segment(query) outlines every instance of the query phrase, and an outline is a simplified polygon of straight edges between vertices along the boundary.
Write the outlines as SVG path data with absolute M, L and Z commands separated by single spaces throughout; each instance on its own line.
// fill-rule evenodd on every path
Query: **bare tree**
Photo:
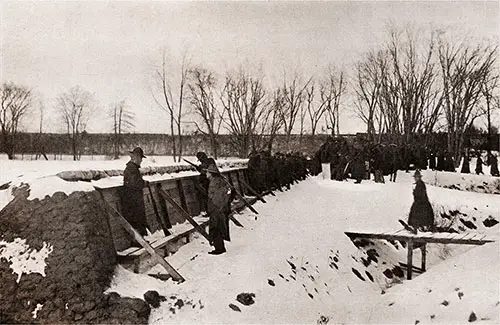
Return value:
M 448 149 L 454 156 L 456 165 L 460 162 L 464 140 L 464 134 L 467 128 L 480 112 L 478 108 L 478 103 L 483 94 L 482 90 L 493 70 L 498 56 L 497 46 L 485 45 L 478 45 L 474 46 L 465 42 L 453 43 L 442 38 L 438 49 L 443 81 L 443 91 L 445 114 L 448 130 Z
M 287 143 L 290 143 L 290 138 L 295 126 L 297 116 L 302 117 L 299 113 L 303 112 L 303 107 L 306 97 L 306 89 L 313 78 L 309 78 L 306 82 L 302 82 L 300 77 L 296 72 L 290 82 L 287 79 L 285 75 L 282 88 L 283 99 L 284 98 L 283 106 L 280 111 L 283 125 L 284 132 L 287 137 Z
M 41 98 L 38 103 L 38 110 L 40 115 L 39 124 L 39 135 L 36 142 L 36 147 L 37 145 L 35 159 L 38 159 L 40 155 L 44 157 L 45 160 L 48 160 L 48 158 L 45 151 L 45 140 L 43 134 L 43 128 L 45 108 L 44 102 Z
M 25 87 L 16 85 L 13 83 L 4 83 L 0 89 L 1 95 L 0 117 L 1 137 L 2 146 L 9 159 L 14 159 L 16 141 L 16 137 L 22 119 L 31 107 L 32 101 L 32 94 L 31 90 Z
M 80 148 L 79 148 L 81 139 L 82 131 L 85 131 L 87 123 L 95 107 L 95 101 L 93 96 L 90 92 L 86 91 L 79 86 L 75 86 L 65 93 L 60 94 L 57 99 L 57 107 L 61 115 L 61 117 L 66 127 L 68 136 L 70 138 L 73 157 L 73 160 L 80 160 Z
M 266 149 L 271 151 L 275 139 L 278 133 L 282 130 L 283 126 L 283 121 L 281 111 L 283 109 L 285 100 L 281 91 L 281 89 L 277 89 L 273 94 L 273 97 L 269 105 L 265 105 L 264 110 L 265 108 L 264 116 L 258 123 L 259 128 L 256 135 L 252 138 L 256 140 L 253 146 L 255 149 Z
M 135 115 L 129 108 L 124 100 L 113 103 L 111 106 L 110 112 L 113 122 L 112 128 L 113 130 L 113 149 L 114 159 L 119 159 L 120 154 L 122 149 L 123 142 L 123 138 L 122 134 L 126 132 L 131 132 L 135 126 Z
M 226 130 L 232 135 L 231 139 L 233 147 L 238 151 L 240 157 L 247 157 L 251 149 L 256 151 L 256 145 L 254 136 L 257 132 L 259 124 L 266 115 L 266 109 L 269 104 L 266 98 L 266 91 L 264 87 L 262 78 L 251 76 L 250 73 L 240 68 L 238 72 L 230 73 L 226 76 L 225 84 L 221 96 L 221 101 L 227 116 L 224 120 Z
M 172 85 L 172 78 L 174 74 L 170 72 L 167 66 L 167 60 L 166 53 L 163 51 L 161 66 L 156 71 L 156 79 L 159 83 L 161 91 L 161 95 L 157 96 L 153 93 L 153 97 L 158 106 L 168 114 L 170 125 L 170 132 L 172 139 L 172 150 L 174 158 L 174 161 L 180 161 L 182 157 L 183 144 L 182 143 L 182 119 L 184 115 L 183 109 L 184 93 L 184 89 L 186 85 L 188 74 L 188 64 L 186 55 L 183 56 L 178 83 L 177 96 L 173 94 Z
M 369 52 L 363 60 L 357 63 L 355 67 L 356 75 L 353 87 L 355 94 L 355 105 L 357 114 L 360 118 L 367 126 L 367 132 L 371 140 L 373 140 L 377 131 L 380 134 L 382 130 L 382 118 L 378 104 L 382 85 L 382 76 L 387 63 L 386 55 L 382 50 L 377 52 Z
M 492 144 L 492 125 L 491 121 L 492 115 L 492 111 L 496 108 L 500 108 L 498 105 L 500 102 L 498 96 L 495 96 L 495 92 L 499 90 L 499 81 L 500 77 L 496 70 L 494 71 L 492 70 L 489 76 L 485 80 L 482 86 L 482 95 L 484 98 L 484 112 L 486 116 L 487 122 L 487 132 L 488 136 L 487 141 L 488 153 L 488 157 L 490 157 L 491 150 Z
M 210 140 L 211 149 L 213 157 L 217 160 L 218 154 L 218 137 L 222 123 L 223 117 L 225 111 L 219 108 L 216 104 L 214 99 L 214 95 L 216 84 L 216 80 L 213 72 L 207 70 L 202 68 L 195 68 L 190 70 L 188 87 L 190 91 L 190 103 L 195 112 L 203 121 L 203 126 L 200 126 L 198 123 L 194 122 L 198 131 L 208 136 Z
M 382 78 L 379 105 L 384 118 L 385 128 L 388 133 L 397 134 L 403 134 L 406 143 L 410 141 L 411 136 L 416 133 L 430 133 L 433 129 L 440 114 L 442 101 L 441 90 L 437 85 L 437 71 L 435 61 L 435 38 L 432 32 L 428 40 L 423 40 L 420 32 L 408 28 L 402 31 L 393 28 L 390 32 L 390 39 L 387 45 L 387 65 L 381 66 Z
M 346 84 L 343 71 L 337 72 L 332 68 L 330 67 L 327 80 L 323 81 L 320 85 L 320 95 L 321 105 L 324 107 L 327 121 L 327 129 L 330 129 L 332 135 L 339 134 L 339 110 L 342 98 L 342 97 L 346 92 Z

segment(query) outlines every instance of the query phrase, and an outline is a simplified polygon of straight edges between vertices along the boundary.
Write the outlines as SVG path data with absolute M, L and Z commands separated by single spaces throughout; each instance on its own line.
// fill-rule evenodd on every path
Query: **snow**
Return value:
M 34 311 L 32 312 L 33 316 L 32 315 L 33 319 L 35 319 L 37 318 L 37 313 L 43 308 L 43 304 L 37 304 L 37 305 Z
M 4 259 L 9 263 L 13 273 L 17 274 L 17 283 L 19 283 L 23 274 L 38 273 L 45 277 L 45 269 L 46 265 L 45 260 L 53 250 L 53 247 L 45 242 L 43 242 L 43 247 L 39 250 L 31 248 L 26 243 L 26 239 L 15 238 L 13 242 L 9 242 L 2 240 L 0 242 L 0 259 Z
M 465 323 L 473 310 L 478 320 L 488 323 L 500 323 L 500 302 L 498 270 L 499 266 L 498 242 L 477 247 L 462 245 L 428 245 L 427 272 L 408 281 L 397 278 L 389 279 L 381 272 L 397 265 L 406 258 L 406 250 L 382 240 L 373 243 L 379 254 L 378 261 L 363 265 L 368 253 L 357 248 L 343 232 L 350 231 L 388 231 L 401 229 L 397 219 L 406 219 L 412 203 L 412 174 L 399 171 L 396 183 L 378 184 L 368 180 L 356 185 L 353 181 L 337 182 L 314 177 L 293 186 L 290 191 L 276 192 L 276 196 L 266 196 L 266 204 L 258 202 L 253 206 L 260 212 L 257 216 L 246 210 L 235 216 L 245 227 L 231 227 L 232 242 L 226 243 L 228 252 L 220 257 L 207 254 L 212 249 L 204 238 L 195 233 L 192 240 L 166 259 L 187 279 L 184 283 L 164 282 L 144 274 L 135 274 L 119 266 L 107 292 L 117 292 L 124 296 L 143 298 L 145 291 L 156 290 L 168 299 L 157 308 L 152 309 L 150 324 L 207 323 L 230 324 L 267 323 L 395 323 Z M 482 193 L 478 186 L 486 182 L 491 193 L 498 178 L 454 173 L 423 171 L 429 197 L 440 224 L 464 231 L 474 231 L 498 239 L 499 225 L 487 226 L 482 222 L 488 218 L 499 220 L 500 201 L 496 195 Z M 2 161 L 0 168 L 0 185 L 12 181 L 10 188 L 0 191 L 0 209 L 12 199 L 11 189 L 24 183 L 30 185 L 30 199 L 41 198 L 59 191 L 93 190 L 94 185 L 101 187 L 122 185 L 121 175 L 90 182 L 67 182 L 55 176 L 59 172 L 69 170 L 104 170 L 123 169 L 128 157 L 119 160 L 61 161 Z M 5 258 L 20 282 L 22 274 L 34 273 L 45 274 L 45 260 L 53 248 L 47 243 L 39 252 L 29 247 L 24 239 L 17 238 L 11 243 L 0 241 L 0 258 Z M 235 300 L 236 296 L 243 292 L 255 293 L 255 304 L 246 307 Z M 172 174 L 144 176 L 150 181 L 194 175 L 194 170 Z M 150 157 L 143 162 L 144 167 L 172 165 L 168 158 Z M 165 273 L 161 266 L 157 265 L 150 270 L 150 274 Z M 191 229 L 186 222 L 176 228 L 175 232 Z M 158 233 L 148 235 L 148 241 L 158 240 L 162 235 Z M 473 222 L 477 229 L 466 229 L 466 222 Z M 236 304 L 242 312 L 230 310 L 229 304 Z M 420 262 L 420 252 L 416 249 L 414 259 Z M 453 185 L 462 191 L 445 188 Z
M 156 290 L 167 298 L 158 309 L 153 309 L 149 322 L 153 324 L 204 323 L 233 324 L 266 323 L 280 324 L 291 323 L 400 323 L 431 322 L 430 315 L 434 315 L 434 323 L 466 323 L 472 310 L 485 322 L 496 323 L 500 322 L 498 302 L 500 297 L 498 293 L 499 281 L 497 274 L 499 259 L 497 242 L 478 247 L 463 245 L 428 245 L 428 271 L 410 281 L 389 279 L 382 274 L 383 270 L 406 260 L 406 250 L 397 248 L 385 241 L 376 241 L 375 245 L 380 253 L 379 260 L 365 267 L 361 260 L 367 256 L 343 233 L 350 230 L 365 231 L 387 231 L 401 229 L 397 219 L 406 219 L 412 202 L 412 174 L 398 174 L 399 182 L 382 184 L 366 181 L 361 184 L 323 180 L 321 176 L 307 179 L 286 192 L 276 192 L 276 196 L 266 196 L 267 204 L 258 202 L 253 206 L 260 212 L 256 216 L 246 210 L 236 217 L 246 227 L 242 228 L 231 226 L 232 242 L 226 243 L 227 253 L 216 257 L 206 253 L 212 249 L 203 237 L 199 236 L 166 259 L 187 279 L 184 283 L 165 282 L 118 267 L 109 292 L 115 291 L 122 295 L 141 298 L 147 290 Z M 476 219 L 477 231 L 498 238 L 498 225 L 490 228 L 483 226 L 481 221 L 490 215 L 499 220 L 500 202 L 494 195 L 457 191 L 428 185 L 429 196 L 435 209 L 468 211 L 467 220 Z M 236 302 L 236 296 L 243 292 L 255 293 L 255 303 L 249 307 Z M 148 273 L 166 273 L 157 264 Z M 231 303 L 240 307 L 241 313 L 228 308 Z M 181 307 L 175 304 L 179 299 L 190 303 Z M 416 263 L 421 260 L 418 249 L 413 256 Z M 441 303 L 445 300 L 451 301 L 447 309 Z M 360 280 L 354 270 L 365 280 Z M 464 294 L 458 299 L 458 291 Z

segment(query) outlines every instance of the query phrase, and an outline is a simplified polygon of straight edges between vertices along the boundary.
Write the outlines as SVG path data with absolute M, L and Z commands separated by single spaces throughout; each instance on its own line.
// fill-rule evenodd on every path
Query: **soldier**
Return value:
M 470 159 L 468 154 L 468 150 L 465 150 L 463 157 L 463 162 L 461 170 L 461 173 L 470 173 Z
M 477 175 L 482 174 L 484 174 L 482 169 L 484 164 L 482 159 L 481 157 L 481 153 L 479 150 L 477 153 L 477 158 L 476 163 L 475 172 Z
M 214 158 L 209 158 L 205 152 L 197 152 L 196 156 L 200 164 L 197 168 L 198 172 L 200 172 L 200 182 L 202 194 L 201 206 L 202 205 L 201 209 L 205 211 L 207 210 L 207 197 L 208 193 L 209 181 L 206 175 L 206 169 L 211 165 L 216 165 Z
M 145 206 L 144 199 L 143 189 L 148 183 L 144 181 L 140 173 L 139 169 L 143 158 L 145 158 L 143 151 L 140 147 L 138 147 L 130 151 L 130 160 L 126 165 L 124 172 L 124 183 L 121 194 L 121 202 L 123 215 L 134 228 L 143 236 L 147 235 L 146 224 Z
M 415 182 L 415 187 L 413 191 L 414 201 L 411 207 L 409 215 L 408 224 L 413 227 L 417 229 L 426 230 L 433 230 L 434 220 L 434 215 L 433 210 L 428 198 L 425 184 L 422 180 L 422 176 L 420 170 L 417 169 L 414 174 Z
M 490 172 L 492 176 L 494 176 L 498 177 L 499 175 L 498 162 L 497 157 L 495 154 L 491 154 L 490 157 L 490 165 L 491 167 Z
M 434 151 L 432 150 L 429 155 L 429 167 L 431 170 L 435 170 L 436 168 L 436 157 Z
M 209 166 L 206 170 L 209 181 L 208 200 L 209 230 L 209 235 L 210 243 L 214 246 L 214 250 L 208 253 L 214 255 L 219 255 L 226 252 L 224 240 L 230 241 L 229 226 L 229 215 L 231 212 L 230 205 L 232 198 L 232 194 L 231 187 L 226 183 L 215 164 Z

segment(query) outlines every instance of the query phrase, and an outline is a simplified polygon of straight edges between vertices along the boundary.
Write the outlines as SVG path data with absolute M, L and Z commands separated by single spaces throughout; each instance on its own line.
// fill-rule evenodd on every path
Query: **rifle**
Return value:
M 199 166 L 192 162 L 188 160 L 183 158 L 183 160 L 192 166 L 196 168 L 196 170 L 200 171 L 199 170 L 200 166 Z

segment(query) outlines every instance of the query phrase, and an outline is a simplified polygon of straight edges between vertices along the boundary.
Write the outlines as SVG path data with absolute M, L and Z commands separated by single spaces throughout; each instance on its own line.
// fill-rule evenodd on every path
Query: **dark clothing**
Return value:
M 421 180 L 417 180 L 415 188 L 413 192 L 414 200 L 410 210 L 408 222 L 409 225 L 415 227 L 433 227 L 434 223 L 434 215 L 432 207 L 430 203 L 427 195 L 425 183 Z
M 124 183 L 121 195 L 121 203 L 123 215 L 136 230 L 142 235 L 147 235 L 146 226 L 146 220 L 144 199 L 143 188 L 145 187 L 145 183 L 139 171 L 139 166 L 129 160 L 124 171 Z
M 220 175 L 215 175 L 210 181 L 208 193 L 208 214 L 210 219 L 209 222 L 209 235 L 210 241 L 214 246 L 216 251 L 225 251 L 224 240 L 230 241 L 229 224 L 229 215 L 231 212 L 230 208 L 231 194 L 231 189 L 222 178 Z
M 483 174 L 483 169 L 482 171 L 483 163 L 482 158 L 479 156 L 478 155 L 476 162 L 475 172 L 477 175 L 482 174 Z
M 352 177 L 356 179 L 356 183 L 361 183 L 361 182 L 364 177 L 365 169 L 366 169 L 364 160 L 363 159 L 359 154 L 353 161 L 352 172 Z
M 494 176 L 498 177 L 499 175 L 498 162 L 497 157 L 492 155 L 490 159 L 491 168 L 490 171 L 491 175 Z
M 212 158 L 204 158 L 201 162 L 201 163 L 197 168 L 197 169 L 200 173 L 199 182 L 201 186 L 200 191 L 202 191 L 201 196 L 201 203 L 200 201 L 202 211 L 207 211 L 208 189 L 209 185 L 209 181 L 206 175 L 206 169 L 209 169 L 210 166 L 216 166 L 215 160 Z
M 429 167 L 431 170 L 435 170 L 436 168 L 436 158 L 434 154 L 435 153 L 431 153 L 429 157 Z

